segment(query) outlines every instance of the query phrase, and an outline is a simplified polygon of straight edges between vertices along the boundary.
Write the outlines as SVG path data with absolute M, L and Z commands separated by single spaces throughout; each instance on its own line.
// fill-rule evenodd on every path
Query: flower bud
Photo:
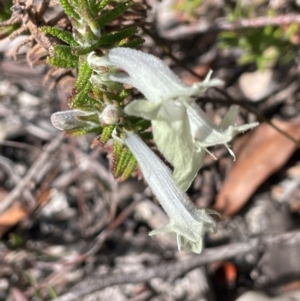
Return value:
M 119 120 L 120 116 L 120 109 L 113 105 L 107 105 L 99 116 L 101 122 L 107 125 L 110 125 L 117 124 Z

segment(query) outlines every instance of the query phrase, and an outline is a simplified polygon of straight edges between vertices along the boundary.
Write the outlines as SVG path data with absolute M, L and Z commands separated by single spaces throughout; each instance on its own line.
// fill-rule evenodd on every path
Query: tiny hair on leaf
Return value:
M 47 34 L 49 34 L 55 37 L 56 37 L 67 44 L 74 47 L 78 46 L 78 44 L 74 39 L 71 33 L 56 27 L 45 26 L 40 28 L 41 31 Z
M 98 18 L 97 19 L 98 24 L 101 28 L 102 27 L 106 25 L 115 19 L 122 14 L 132 5 L 132 1 L 126 1 L 126 2 L 121 4 L 114 8 L 104 13 Z
M 63 58 L 59 56 L 52 56 L 47 58 L 47 62 L 52 65 L 57 67 L 64 68 L 76 68 L 78 65 L 78 59 L 76 58 L 77 59 L 71 58 L 73 59 Z
M 64 12 L 66 13 L 68 17 L 73 18 L 77 20 L 81 19 L 80 18 L 80 16 L 78 15 L 70 4 L 68 0 L 59 0 L 60 3 L 63 8 Z

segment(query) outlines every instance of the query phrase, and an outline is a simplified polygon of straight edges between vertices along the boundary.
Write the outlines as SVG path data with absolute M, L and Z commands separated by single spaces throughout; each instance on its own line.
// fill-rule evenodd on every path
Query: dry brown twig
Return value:
M 13 39 L 25 32 L 29 30 L 30 35 L 23 44 L 32 41 L 33 39 L 47 50 L 51 56 L 54 52 L 52 44 L 48 37 L 44 34 L 40 32 L 39 27 L 47 24 L 46 23 L 43 17 L 45 12 L 49 6 L 50 0 L 45 0 L 41 2 L 39 6 L 35 6 L 31 0 L 23 1 L 19 0 L 15 0 L 12 9 L 12 15 L 10 19 L 0 24 L 1 27 L 8 26 L 20 23 L 21 24 L 20 28 L 14 31 L 10 36 L 11 39 Z M 16 51 L 20 50 L 18 46 Z M 17 56 L 17 51 L 14 55 Z
M 139 272 L 129 273 L 123 274 L 119 272 L 114 274 L 115 273 L 96 279 L 94 277 L 86 280 L 78 284 L 67 293 L 55 299 L 55 301 L 71 301 L 76 300 L 94 292 L 110 286 L 130 283 L 135 284 L 148 281 L 156 277 L 163 278 L 169 278 L 174 279 L 194 269 L 203 265 L 232 258 L 238 255 L 244 255 L 259 249 L 264 250 L 265 247 L 273 246 L 277 244 L 294 244 L 300 241 L 300 232 L 298 231 L 275 235 L 277 236 L 267 236 L 259 238 L 253 238 L 246 242 L 241 242 L 204 250 L 202 254 L 198 256 L 194 256 L 189 259 L 173 263 L 163 265 L 159 265 L 151 268 L 146 268 Z
M 170 30 L 162 32 L 162 37 L 172 40 L 176 40 L 184 38 L 191 35 L 209 33 L 217 33 L 221 31 L 234 31 L 246 28 L 257 28 L 267 26 L 278 26 L 289 25 L 293 23 L 300 24 L 300 15 L 296 14 L 287 14 L 285 15 L 280 15 L 272 17 L 265 16 L 248 19 L 241 19 L 237 21 L 233 22 L 223 19 L 215 20 L 214 24 L 210 25 L 204 22 L 199 21 L 198 23 L 194 23 L 189 25 L 181 25 Z
M 44 149 L 44 150 L 39 156 L 36 161 L 31 167 L 24 178 L 21 179 L 17 185 L 0 204 L 0 213 L 4 212 L 7 208 L 9 208 L 18 197 L 20 197 L 26 187 L 28 187 L 30 183 L 38 171 L 42 170 L 41 169 L 49 159 L 49 158 L 60 146 L 64 137 L 62 133 L 61 135 L 59 135 L 48 144 Z M 44 173 L 46 173 L 46 169 L 45 168 Z

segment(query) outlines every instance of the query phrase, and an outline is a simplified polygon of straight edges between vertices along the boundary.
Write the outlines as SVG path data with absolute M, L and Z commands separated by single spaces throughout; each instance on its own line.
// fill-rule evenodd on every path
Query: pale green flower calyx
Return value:
M 138 162 L 141 170 L 145 179 L 170 219 L 170 223 L 163 228 L 151 231 L 149 234 L 150 236 L 162 233 L 174 233 L 177 237 L 178 249 L 180 250 L 182 245 L 187 248 L 196 253 L 201 253 L 203 246 L 203 236 L 206 231 L 214 232 L 216 227 L 216 223 L 210 215 L 213 214 L 220 215 L 212 210 L 196 208 L 185 193 L 179 190 L 173 180 L 171 171 L 145 143 L 135 134 L 131 132 L 126 133 L 125 143 L 130 150 L 134 155 Z

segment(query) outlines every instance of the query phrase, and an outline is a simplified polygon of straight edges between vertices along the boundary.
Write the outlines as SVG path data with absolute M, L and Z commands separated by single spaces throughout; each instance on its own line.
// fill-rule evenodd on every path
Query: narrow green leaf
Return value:
M 129 151 L 127 147 L 124 147 L 122 150 L 121 157 L 120 155 L 119 161 L 116 168 L 114 176 L 117 177 L 119 177 L 125 169 L 129 161 L 132 156 L 131 152 Z
M 98 114 L 96 114 L 98 112 L 94 112 L 96 113 L 93 115 L 87 116 L 78 116 L 77 118 L 79 121 L 92 122 L 96 124 L 100 123 L 99 120 Z
M 92 127 L 92 126 L 90 127 L 82 128 L 78 129 L 74 129 L 66 131 L 65 132 L 67 135 L 72 136 L 79 136 L 84 135 L 90 133 L 97 133 L 97 134 L 101 133 L 102 129 L 102 127 Z
M 86 85 L 89 80 L 91 75 L 92 75 L 92 70 L 88 64 L 86 60 L 79 66 L 79 67 L 77 80 L 75 86 L 76 90 L 82 90 L 85 85 Z
M 78 61 L 77 57 L 75 61 L 75 59 L 71 59 L 63 58 L 59 56 L 51 56 L 53 57 L 48 57 L 47 60 L 48 63 L 54 66 L 62 68 L 76 68 L 78 65 Z
M 100 11 L 106 7 L 109 2 L 110 4 L 111 0 L 102 0 L 98 5 L 98 11 Z
M 115 125 L 108 125 L 103 128 L 103 130 L 100 141 L 102 145 L 105 145 L 107 142 L 111 137 L 112 133 L 115 128 Z
M 107 34 L 102 36 L 97 44 L 97 46 L 99 46 L 107 44 L 113 44 L 118 43 L 123 39 L 130 37 L 136 34 L 137 34 L 138 30 L 136 27 L 129 27 L 131 28 L 127 28 L 114 33 Z
M 102 27 L 108 24 L 119 16 L 123 14 L 132 4 L 132 1 L 128 1 L 102 14 L 97 20 L 99 26 Z
M 141 138 L 145 141 L 149 141 L 149 140 L 153 139 L 153 135 L 152 132 L 144 132 L 139 134 Z
M 69 45 L 74 47 L 78 46 L 78 44 L 74 39 L 71 33 L 56 27 L 45 26 L 40 28 L 41 31 L 47 34 L 49 34 L 53 36 L 58 38 Z
M 55 53 L 60 56 L 62 57 L 66 57 L 66 58 L 70 56 L 72 56 L 74 58 L 76 57 L 78 60 L 78 57 L 72 54 L 72 48 L 68 46 L 62 45 L 55 45 L 54 48 Z
M 91 11 L 93 12 L 97 12 L 99 11 L 98 7 L 98 3 L 97 2 L 99 1 L 91 0 L 87 0 L 89 6 Z
M 122 146 L 117 140 L 113 140 L 113 157 L 112 162 L 111 171 L 114 177 L 115 177 L 116 169 L 118 165 L 119 161 L 122 151 Z
M 114 140 L 113 143 L 113 153 L 114 159 L 112 160 L 116 160 L 118 161 L 121 155 L 122 151 L 122 146 L 118 141 Z
M 71 0 L 74 1 L 75 6 L 76 4 L 77 11 L 80 11 L 81 12 L 85 10 L 85 9 L 89 11 L 88 2 L 86 0 L 82 0 L 76 1 L 78 0 Z
M 142 132 L 149 128 L 151 126 L 151 122 L 152 121 L 148 120 L 137 118 L 139 120 L 133 122 L 135 131 L 140 132 Z
M 118 32 L 106 34 L 99 38 L 99 41 L 95 44 L 91 46 L 87 47 L 79 47 L 73 48 L 72 53 L 75 55 L 85 55 L 91 52 L 96 50 L 99 47 L 105 45 L 109 45 L 107 46 L 113 47 L 117 46 L 123 39 L 130 37 L 134 35 L 139 31 L 136 27 L 130 27 L 132 28 L 127 28 L 122 30 Z
M 67 17 L 73 18 L 77 20 L 81 19 L 80 18 L 80 17 L 75 11 L 68 1 L 69 0 L 59 0 L 60 3 L 63 8 L 64 12 L 69 16 Z
M 58 294 L 57 294 L 55 289 L 51 286 L 49 288 L 48 286 L 48 291 L 50 298 L 54 300 L 55 299 L 58 297 Z
M 137 37 L 132 40 L 124 43 L 120 43 L 119 46 L 123 47 L 132 48 L 136 48 L 144 43 L 146 41 L 143 38 Z
M 53 57 L 49 57 L 48 60 L 51 63 L 56 66 L 59 66 L 55 64 L 59 64 L 66 68 L 73 67 L 77 67 L 78 65 L 78 56 L 73 55 L 71 52 L 71 48 L 68 46 L 59 45 L 55 45 L 54 48 L 55 54 Z
M 124 170 L 121 176 L 121 177 L 120 181 L 124 181 L 130 177 L 132 173 L 135 169 L 137 165 L 137 162 L 134 156 L 131 153 L 131 157 L 128 162 L 127 165 Z
M 82 88 L 79 92 L 75 89 L 77 93 L 76 93 L 74 97 L 72 97 L 71 101 L 69 104 L 70 108 L 81 108 L 87 105 L 88 104 L 87 100 L 88 96 L 88 93 L 91 91 L 92 87 L 91 83 L 88 81 Z
M 90 53 L 94 51 L 95 51 L 98 46 L 97 45 L 98 43 L 87 47 L 80 46 L 80 47 L 73 48 L 72 53 L 75 55 L 85 55 Z

